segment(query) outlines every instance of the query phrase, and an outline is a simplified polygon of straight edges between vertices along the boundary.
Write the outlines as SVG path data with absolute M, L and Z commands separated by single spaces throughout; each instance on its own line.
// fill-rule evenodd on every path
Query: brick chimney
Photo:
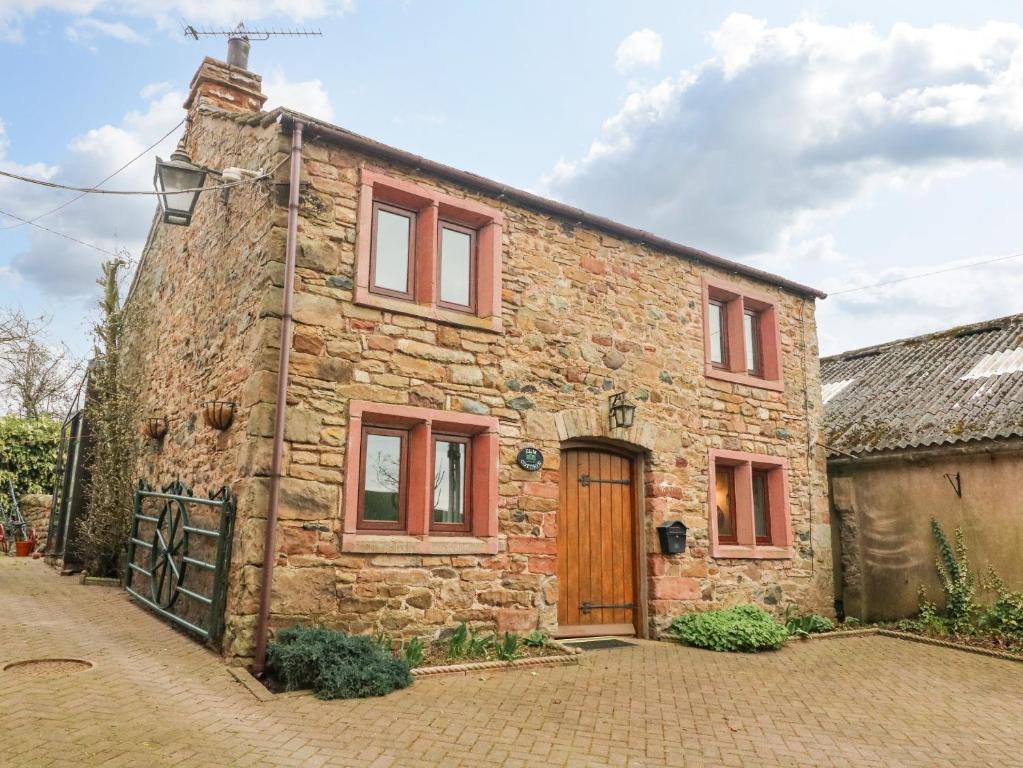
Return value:
M 190 118 L 200 109 L 208 108 L 237 113 L 250 113 L 259 112 L 267 98 L 261 91 L 261 76 L 247 70 L 206 56 L 190 83 L 190 94 L 184 104 Z

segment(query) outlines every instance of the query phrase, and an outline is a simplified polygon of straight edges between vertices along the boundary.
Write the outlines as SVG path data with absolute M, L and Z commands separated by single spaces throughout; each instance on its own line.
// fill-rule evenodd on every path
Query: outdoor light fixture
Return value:
M 158 192 L 164 221 L 170 224 L 187 226 L 190 222 L 199 194 L 199 190 L 204 184 L 208 171 L 204 168 L 194 165 L 184 146 L 183 137 L 168 162 L 157 157 L 154 178 L 154 185 Z
M 609 424 L 612 429 L 619 428 L 628 428 L 633 425 L 636 408 L 636 405 L 626 400 L 626 396 L 624 392 L 619 392 L 611 395 L 609 402 Z

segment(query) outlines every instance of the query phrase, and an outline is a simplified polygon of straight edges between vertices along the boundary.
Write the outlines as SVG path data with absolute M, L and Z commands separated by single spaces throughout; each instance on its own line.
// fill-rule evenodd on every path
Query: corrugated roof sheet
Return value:
M 822 387 L 825 393 L 826 445 L 835 452 L 859 454 L 999 438 L 1023 436 L 1023 314 L 857 350 L 821 359 Z

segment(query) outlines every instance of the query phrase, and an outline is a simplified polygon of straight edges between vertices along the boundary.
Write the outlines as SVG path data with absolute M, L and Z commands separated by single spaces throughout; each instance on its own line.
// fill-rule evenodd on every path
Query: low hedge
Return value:
M 394 690 L 408 687 L 413 681 L 406 659 L 399 659 L 384 650 L 370 638 L 363 636 L 354 636 L 321 627 L 303 627 L 297 626 L 280 631 L 267 649 L 267 671 L 288 690 L 313 689 L 317 697 L 323 699 L 361 698 L 386 695 Z
M 669 632 L 683 644 L 718 651 L 756 651 L 780 648 L 789 635 L 789 631 L 770 614 L 752 605 L 745 605 L 727 609 L 687 614 L 674 618 Z

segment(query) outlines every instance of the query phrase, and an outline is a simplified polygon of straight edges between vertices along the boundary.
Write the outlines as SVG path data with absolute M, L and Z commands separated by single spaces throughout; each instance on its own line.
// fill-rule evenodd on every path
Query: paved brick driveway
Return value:
M 216 658 L 131 603 L 116 589 L 80 586 L 34 561 L 0 560 L 0 663 L 32 657 L 79 657 L 95 662 L 94 669 L 63 677 L 36 678 L 0 671 L 0 764 L 7 766 L 433 766 L 756 766 L 1023 765 L 1023 664 L 879 637 L 810 642 L 760 656 L 714 654 L 657 642 L 633 649 L 586 653 L 581 666 L 539 671 L 427 680 L 383 699 L 325 703 L 303 696 L 260 703 L 230 676 Z

